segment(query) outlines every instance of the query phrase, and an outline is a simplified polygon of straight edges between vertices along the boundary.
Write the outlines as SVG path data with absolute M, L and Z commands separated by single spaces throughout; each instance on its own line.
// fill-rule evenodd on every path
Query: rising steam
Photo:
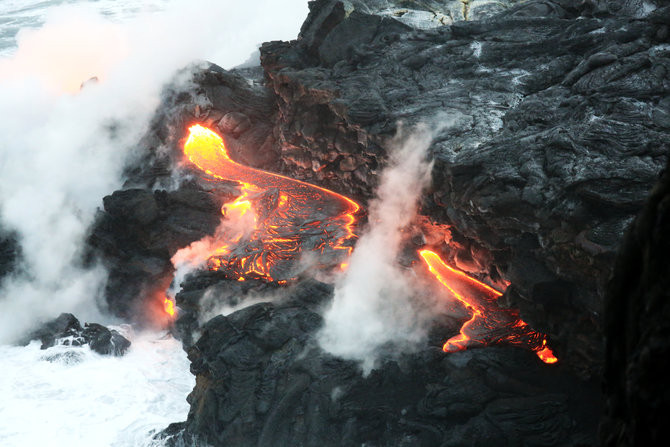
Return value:
M 306 14 L 306 4 L 303 0 L 242 2 L 174 0 L 168 3 L 164 11 L 136 17 L 123 23 L 111 22 L 90 9 L 79 6 L 58 8 L 48 14 L 45 25 L 39 29 L 21 32 L 17 37 L 18 48 L 13 56 L 0 60 L 0 219 L 0 226 L 17 233 L 22 253 L 22 273 L 6 280 L 0 294 L 0 343 L 10 342 L 38 320 L 52 317 L 63 311 L 74 312 L 86 320 L 99 319 L 94 303 L 104 285 L 107 273 L 100 268 L 85 270 L 78 266 L 82 243 L 103 196 L 120 187 L 123 164 L 144 132 L 159 100 L 161 88 L 177 70 L 195 59 L 208 59 L 228 68 L 247 59 L 260 41 L 292 38 Z M 95 75 L 101 81 L 79 91 L 79 85 Z
M 379 347 L 390 343 L 396 349 L 405 349 L 423 338 L 425 333 L 426 323 L 425 315 L 412 298 L 413 293 L 412 278 L 397 262 L 403 238 L 402 230 L 409 224 L 416 214 L 417 202 L 422 190 L 429 182 L 431 166 L 427 161 L 427 152 L 433 137 L 440 129 L 419 126 L 406 137 L 401 134 L 394 140 L 390 148 L 388 167 L 383 171 L 376 199 L 371 202 L 369 210 L 369 227 L 359 240 L 349 262 L 349 269 L 336 287 L 332 305 L 324 314 L 325 324 L 318 337 L 320 346 L 327 352 L 348 359 L 359 361 L 366 372 L 374 366 Z

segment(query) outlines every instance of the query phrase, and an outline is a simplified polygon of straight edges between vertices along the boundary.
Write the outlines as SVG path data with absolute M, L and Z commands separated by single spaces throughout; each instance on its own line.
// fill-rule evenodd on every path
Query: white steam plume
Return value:
M 225 205 L 226 213 L 212 236 L 207 236 L 197 241 L 192 242 L 189 246 L 182 248 L 175 253 L 171 259 L 175 272 L 173 280 L 168 293 L 173 299 L 179 291 L 186 276 L 195 271 L 204 267 L 212 256 L 225 254 L 220 251 L 222 247 L 226 247 L 247 240 L 255 227 L 257 219 L 256 214 L 252 207 L 235 206 L 236 201 Z
M 419 341 L 425 335 L 428 318 L 422 308 L 412 300 L 413 291 L 411 274 L 401 268 L 397 262 L 402 240 L 402 229 L 408 225 L 415 216 L 418 199 L 422 190 L 429 183 L 431 166 L 426 160 L 427 152 L 433 137 L 440 130 L 419 125 L 406 139 L 401 134 L 394 140 L 389 152 L 389 166 L 382 172 L 376 199 L 370 203 L 369 218 L 369 227 L 359 240 L 350 259 L 348 269 L 335 289 L 332 305 L 324 314 L 324 326 L 318 336 L 319 345 L 326 351 L 340 357 L 360 362 L 364 372 L 369 371 L 374 365 L 379 347 L 389 343 L 397 349 L 404 349 Z
M 17 232 L 21 246 L 24 272 L 6 280 L 0 294 L 0 344 L 13 340 L 38 320 L 52 317 L 63 311 L 75 312 L 86 321 L 98 317 L 94 303 L 104 285 L 106 273 L 100 269 L 84 271 L 76 265 L 83 239 L 103 196 L 122 185 L 120 175 L 124 160 L 147 127 L 150 118 L 159 101 L 160 90 L 179 68 L 196 59 L 207 59 L 228 68 L 242 62 L 264 40 L 294 38 L 308 10 L 303 0 L 238 2 L 214 0 L 176 0 L 167 3 L 164 11 L 137 16 L 122 23 L 111 22 L 83 5 L 56 8 L 47 14 L 46 22 L 40 29 L 21 31 L 17 37 L 18 48 L 12 56 L 0 60 L 0 226 Z M 95 75 L 101 80 L 77 93 L 80 83 Z

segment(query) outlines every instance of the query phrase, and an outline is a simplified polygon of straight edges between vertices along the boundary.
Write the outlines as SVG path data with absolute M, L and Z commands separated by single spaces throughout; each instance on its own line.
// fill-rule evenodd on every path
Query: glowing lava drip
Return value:
M 459 301 L 472 313 L 472 317 L 462 326 L 459 334 L 448 340 L 443 347 L 444 352 L 454 352 L 466 349 L 470 345 L 477 343 L 484 345 L 502 343 L 525 346 L 533 350 L 544 363 L 556 363 L 557 359 L 547 345 L 547 340 L 545 336 L 531 329 L 529 325 L 519 318 L 518 313 L 512 310 L 500 308 L 496 303 L 502 293 L 460 271 L 448 266 L 435 252 L 422 249 L 419 253 L 436 279 Z
M 250 278 L 284 282 L 295 276 L 300 253 L 305 249 L 319 254 L 319 263 L 327 265 L 340 265 L 342 258 L 350 255 L 355 237 L 353 231 L 354 215 L 359 209 L 359 205 L 346 197 L 320 187 L 238 164 L 229 157 L 222 138 L 211 130 L 200 125 L 190 126 L 188 138 L 184 145 L 184 153 L 190 161 L 200 169 L 215 178 L 240 182 L 241 194 L 234 202 L 223 205 L 222 212 L 226 218 L 214 239 L 203 245 L 208 247 L 209 269 L 225 271 L 230 277 L 241 281 Z M 193 257 L 193 244 L 189 248 L 181 250 L 173 257 L 173 263 L 177 265 Z

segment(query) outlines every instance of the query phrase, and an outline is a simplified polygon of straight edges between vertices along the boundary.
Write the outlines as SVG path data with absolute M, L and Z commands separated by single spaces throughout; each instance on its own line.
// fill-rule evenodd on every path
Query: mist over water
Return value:
M 0 445 L 144 445 L 151 441 L 147 431 L 185 418 L 187 409 L 184 399 L 192 384 L 174 387 L 162 383 L 164 374 L 153 376 L 148 371 L 166 369 L 165 375 L 183 384 L 191 377 L 182 351 L 164 341 L 136 339 L 129 355 L 111 360 L 87 352 L 79 364 L 48 362 L 34 344 L 27 348 L 1 346 L 19 338 L 30 328 L 63 312 L 72 312 L 83 321 L 114 322 L 99 304 L 107 273 L 101 266 L 83 270 L 80 263 L 84 239 L 103 197 L 122 186 L 121 172 L 159 103 L 161 89 L 179 69 L 196 60 L 208 60 L 229 68 L 246 61 L 262 41 L 295 38 L 307 13 L 306 0 L 240 2 L 212 0 L 96 1 L 51 1 L 19 0 L 0 3 L 0 206 L 0 227 L 16 233 L 21 250 L 21 266 L 12 277 L 5 278 L 0 294 L 0 370 L 4 371 L 0 399 Z M 185 405 L 172 405 L 164 411 L 164 418 L 143 426 L 144 412 L 172 399 Z M 113 437 L 128 429 L 141 440 L 121 441 Z M 80 85 L 94 75 L 100 80 L 80 90 Z M 43 426 L 49 419 L 49 430 L 35 430 L 36 424 Z
M 11 55 L 0 59 L 0 135 L 0 220 L 5 228 L 18 234 L 23 256 L 22 274 L 9 279 L 0 293 L 0 343 L 11 341 L 34 322 L 55 316 L 62 311 L 71 311 L 88 320 L 102 318 L 96 307 L 107 273 L 100 269 L 84 271 L 78 266 L 83 240 L 103 197 L 121 186 L 123 162 L 133 154 L 134 145 L 146 130 L 164 84 L 172 79 L 176 70 L 196 60 L 211 60 L 227 67 L 244 62 L 263 40 L 294 38 L 306 13 L 306 3 L 295 0 L 279 4 L 268 0 L 245 4 L 207 0 L 174 0 L 160 3 L 162 10 L 148 13 L 139 12 L 122 20 L 111 20 L 86 2 L 59 2 L 66 5 L 43 10 L 44 22 L 41 27 L 19 31 L 16 36 L 17 48 Z M 79 85 L 94 75 L 101 81 L 79 91 Z
M 101 15 L 111 20 L 122 22 L 142 13 L 161 11 L 172 0 L 95 0 L 91 1 L 79 0 L 53 0 L 49 1 L 39 0 L 5 0 L 0 3 L 0 57 L 6 57 L 12 55 L 16 50 L 16 36 L 19 31 L 34 28 L 39 28 L 44 24 L 47 14 L 55 8 L 67 5 L 79 5 L 84 4 Z

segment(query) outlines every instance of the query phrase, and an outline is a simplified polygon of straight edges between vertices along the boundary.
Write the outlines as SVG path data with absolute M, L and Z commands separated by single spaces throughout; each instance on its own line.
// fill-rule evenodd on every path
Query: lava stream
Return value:
M 419 253 L 433 275 L 446 289 L 472 313 L 472 317 L 462 325 L 459 334 L 449 339 L 443 346 L 444 352 L 454 352 L 466 349 L 470 345 L 477 343 L 484 345 L 502 343 L 525 346 L 534 351 L 544 363 L 556 363 L 557 359 L 547 345 L 547 337 L 531 329 L 529 325 L 518 317 L 518 313 L 512 310 L 500 308 L 496 303 L 502 293 L 462 272 L 447 265 L 436 252 L 422 249 Z
M 184 145 L 184 153 L 190 162 L 209 175 L 219 179 L 239 182 L 241 193 L 237 199 L 222 206 L 223 220 L 214 237 L 207 237 L 176 253 L 172 260 L 176 267 L 188 263 L 195 266 L 206 259 L 211 270 L 223 270 L 230 278 L 240 281 L 255 278 L 284 284 L 294 276 L 297 262 L 304 249 L 318 253 L 320 263 L 345 269 L 355 239 L 354 228 L 359 205 L 349 198 L 320 187 L 279 175 L 238 164 L 229 157 L 222 138 L 211 130 L 200 125 L 190 126 L 188 137 Z M 438 281 L 472 312 L 472 316 L 462 327 L 460 333 L 444 343 L 444 351 L 451 352 L 462 350 L 475 343 L 486 344 L 505 343 L 530 347 L 544 362 L 553 363 L 557 361 L 548 347 L 546 337 L 533 330 L 519 318 L 516 312 L 498 307 L 496 303 L 502 293 L 445 264 L 436 253 L 424 249 L 419 253 Z M 171 316 L 174 312 L 173 302 L 166 299 L 165 310 Z
M 173 258 L 173 263 L 177 265 L 203 258 L 208 259 L 209 268 L 224 271 L 234 279 L 243 280 L 251 278 L 285 282 L 295 276 L 297 261 L 304 249 L 319 253 L 319 261 L 328 265 L 338 266 L 351 252 L 355 235 L 353 230 L 359 205 L 348 198 L 323 188 L 293 179 L 238 164 L 229 157 L 222 138 L 211 130 L 200 125 L 192 125 L 189 130 L 189 135 L 184 145 L 184 153 L 190 162 L 209 175 L 219 179 L 240 182 L 241 194 L 235 201 L 223 205 L 222 212 L 226 218 L 214 238 L 195 243 L 190 247 L 180 250 Z

